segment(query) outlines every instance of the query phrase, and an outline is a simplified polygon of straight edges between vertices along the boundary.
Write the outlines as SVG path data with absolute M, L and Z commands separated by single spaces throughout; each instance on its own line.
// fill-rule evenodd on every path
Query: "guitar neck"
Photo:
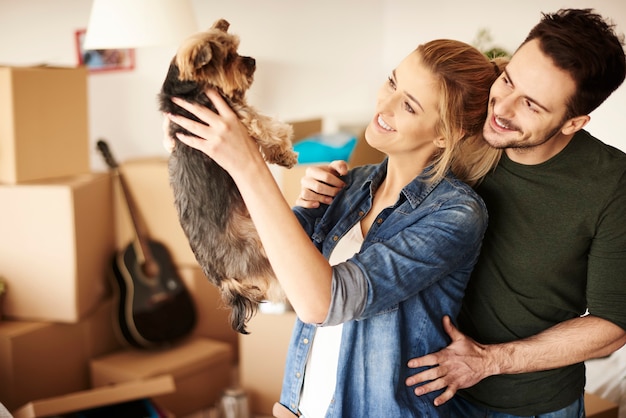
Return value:
M 121 187 L 127 206 L 134 229 L 136 240 L 135 240 L 138 258 L 141 263 L 144 274 L 149 278 L 155 278 L 159 273 L 159 268 L 158 264 L 154 258 L 149 245 L 149 237 L 143 219 L 140 217 L 138 208 L 133 198 L 129 187 L 120 170 L 118 165 L 109 149 L 107 144 L 103 140 L 99 140 L 97 146 Z
M 143 265 L 144 273 L 149 277 L 155 277 L 159 271 L 158 265 L 153 256 L 149 244 L 149 237 L 147 233 L 144 221 L 139 214 L 138 208 L 130 192 L 130 189 L 119 169 L 117 169 L 116 174 L 127 204 L 131 220 L 133 225 L 137 243 L 139 247 L 138 255 L 141 260 Z

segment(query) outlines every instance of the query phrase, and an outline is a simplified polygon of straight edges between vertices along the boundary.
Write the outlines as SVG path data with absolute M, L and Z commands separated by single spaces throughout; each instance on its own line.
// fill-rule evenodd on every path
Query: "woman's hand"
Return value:
M 202 152 L 214 160 L 234 178 L 247 167 L 252 164 L 261 162 L 265 164 L 257 144 L 249 135 L 247 129 L 240 121 L 237 116 L 219 94 L 214 89 L 209 89 L 205 93 L 216 109 L 217 113 L 206 107 L 198 104 L 188 102 L 176 97 L 171 100 L 177 105 L 188 111 L 204 122 L 204 124 L 178 115 L 168 114 L 168 120 L 179 125 L 194 135 L 177 134 L 178 140 L 193 148 Z

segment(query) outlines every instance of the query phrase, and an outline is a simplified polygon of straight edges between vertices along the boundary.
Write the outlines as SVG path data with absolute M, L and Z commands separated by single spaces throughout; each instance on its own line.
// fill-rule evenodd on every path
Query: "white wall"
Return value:
M 249 102 L 265 113 L 286 120 L 323 116 L 332 124 L 342 122 L 367 122 L 373 109 L 376 91 L 391 69 L 418 44 L 431 39 L 445 37 L 471 42 L 480 28 L 488 28 L 496 44 L 513 51 L 540 17 L 540 11 L 554 11 L 561 7 L 589 7 L 590 3 L 602 13 L 613 18 L 622 32 L 626 31 L 626 2 L 611 0 L 581 1 L 548 0 L 507 3 L 503 0 L 477 0 L 473 2 L 462 0 L 318 0 L 314 2 L 297 2 L 286 0 L 234 0 L 230 1 L 192 0 L 199 30 L 209 26 L 215 19 L 223 17 L 231 21 L 231 30 L 241 36 L 240 52 L 257 58 L 258 67 L 254 85 L 248 96 Z M 102 137 L 109 141 L 119 161 L 149 155 L 164 155 L 161 143 L 161 117 L 157 109 L 156 97 L 166 72 L 169 61 L 176 48 L 175 44 L 165 47 L 136 50 L 136 69 L 130 72 L 91 74 L 89 80 L 90 142 Z M 91 5 L 91 0 L 0 0 L 0 64 L 20 65 L 45 63 L 76 66 L 77 61 L 74 43 L 74 30 L 86 27 Z M 589 129 L 603 140 L 626 150 L 626 138 L 617 137 L 617 127 L 626 106 L 626 87 L 622 86 L 592 117 Z M 91 161 L 94 169 L 105 169 L 92 145 Z

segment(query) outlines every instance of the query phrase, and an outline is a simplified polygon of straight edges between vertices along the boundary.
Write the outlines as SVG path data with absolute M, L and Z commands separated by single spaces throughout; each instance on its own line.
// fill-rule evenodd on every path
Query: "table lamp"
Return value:
M 188 36 L 197 31 L 197 26 L 192 8 L 188 0 L 94 0 L 85 36 L 83 47 L 87 50 L 135 48 L 153 46 L 177 45 Z

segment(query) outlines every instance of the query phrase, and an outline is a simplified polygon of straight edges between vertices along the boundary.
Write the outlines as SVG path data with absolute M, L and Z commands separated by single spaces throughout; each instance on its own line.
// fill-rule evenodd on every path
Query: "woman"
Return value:
M 403 417 L 447 416 L 447 406 L 436 407 L 432 402 L 438 393 L 418 398 L 404 382 L 409 373 L 406 360 L 438 350 L 447 344 L 440 318 L 445 315 L 455 318 L 487 224 L 487 213 L 482 201 L 467 183 L 475 183 L 493 167 L 500 154 L 484 145 L 481 135 L 490 87 L 500 71 L 476 49 L 459 41 L 437 40 L 421 45 L 404 59 L 380 89 L 375 114 L 365 132 L 367 143 L 388 155 L 383 163 L 351 169 L 343 179 L 346 185 L 331 204 L 314 209 L 289 208 L 260 152 L 232 111 L 214 90 L 206 92 L 219 113 L 176 99 L 175 103 L 190 111 L 209 126 L 169 114 L 169 119 L 200 137 L 182 136 L 177 139 L 207 154 L 229 172 L 241 192 L 273 268 L 298 317 L 290 345 L 281 398 L 274 413 L 300 414 L 306 417 Z

